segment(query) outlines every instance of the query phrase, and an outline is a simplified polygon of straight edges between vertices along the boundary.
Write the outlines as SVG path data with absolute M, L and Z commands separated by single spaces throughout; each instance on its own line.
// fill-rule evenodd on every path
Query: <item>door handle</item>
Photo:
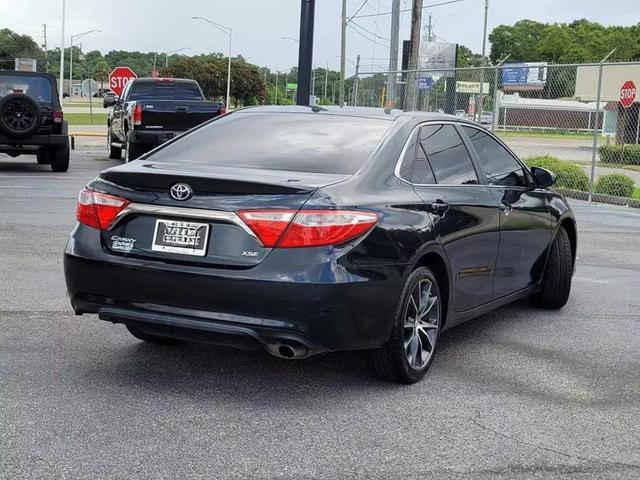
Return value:
M 449 204 L 440 200 L 436 200 L 436 201 L 428 205 L 428 210 L 429 212 L 440 216 L 444 215 L 449 208 Z
M 505 212 L 507 214 L 513 210 L 513 208 L 512 204 L 505 202 L 504 202 L 500 204 L 499 208 Z

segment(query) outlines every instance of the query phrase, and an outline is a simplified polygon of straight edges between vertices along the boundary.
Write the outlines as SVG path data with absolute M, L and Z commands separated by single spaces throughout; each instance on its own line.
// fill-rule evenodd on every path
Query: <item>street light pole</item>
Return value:
M 228 66 L 227 77 L 226 100 L 226 108 L 229 109 L 230 105 L 230 94 L 231 72 L 231 59 L 232 37 L 232 31 L 231 27 L 222 25 L 212 21 L 210 19 L 203 17 L 195 16 L 191 19 L 198 20 L 202 20 L 206 22 L 215 28 L 219 30 L 229 37 Z
M 91 33 L 98 32 L 102 31 L 94 29 L 95 30 L 91 30 L 74 35 L 70 36 L 70 58 L 69 81 L 70 82 L 69 89 L 69 97 L 71 97 L 72 93 L 73 79 L 72 81 L 73 69 L 73 45 L 74 39 L 78 39 L 83 37 Z
M 181 47 L 183 48 L 176 49 L 165 53 L 165 68 L 168 68 L 168 56 L 171 54 L 186 50 L 190 49 L 188 48 L 190 47 Z
M 315 4 L 315 0 L 301 0 L 300 26 L 299 41 L 298 64 L 298 84 L 296 98 L 296 104 L 306 106 L 310 105 L 312 64 L 313 52 L 314 28 Z
M 339 106 L 342 108 L 344 105 L 345 92 L 344 91 L 345 87 L 346 55 L 346 41 L 347 19 L 346 12 L 347 4 L 347 0 L 342 0 L 341 23 L 341 47 L 340 72 L 339 97 Z

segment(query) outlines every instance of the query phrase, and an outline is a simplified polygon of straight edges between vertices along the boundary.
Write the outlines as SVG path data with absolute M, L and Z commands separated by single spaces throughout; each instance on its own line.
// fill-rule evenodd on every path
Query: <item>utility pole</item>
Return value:
M 315 92 L 316 72 L 316 68 L 314 63 L 312 70 L 311 81 L 311 96 L 312 94 L 315 98 Z
M 392 5 L 391 22 L 390 55 L 389 72 L 387 90 L 387 108 L 395 108 L 396 104 L 396 88 L 398 64 L 399 35 L 400 13 L 400 0 L 393 0 Z
M 47 41 L 47 24 L 43 24 L 44 43 L 43 48 L 44 46 L 45 56 L 45 66 L 46 64 L 45 70 L 48 74 L 49 68 L 48 52 Z
M 360 54 L 358 54 L 356 58 L 356 63 L 354 80 L 353 91 L 353 106 L 357 106 L 358 94 L 358 84 L 359 80 L 358 76 L 359 74 L 360 58 Z
M 308 106 L 310 103 L 310 94 L 313 47 L 315 0 L 301 0 L 300 32 L 299 37 L 298 79 L 298 87 L 296 99 L 297 105 L 303 105 Z
M 325 79 L 323 96 L 326 100 L 327 96 L 328 76 L 328 70 L 329 68 L 328 63 L 327 61 L 325 72 Z
M 480 83 L 480 90 L 478 98 L 478 104 L 476 110 L 477 115 L 478 115 L 477 119 L 479 120 L 482 113 L 483 107 L 483 97 L 484 75 L 484 68 L 486 64 L 485 58 L 486 52 L 487 28 L 488 11 L 489 5 L 489 0 L 485 0 L 484 25 L 483 31 L 482 52 L 482 57 L 481 59 L 482 65 Z
M 429 14 L 428 21 L 427 40 L 429 42 L 433 41 L 432 40 L 432 16 L 433 15 Z
M 420 41 L 421 20 L 423 0 L 413 0 L 411 26 L 410 45 L 407 81 L 405 92 L 405 110 L 410 111 L 415 109 L 416 93 L 416 71 L 418 67 L 418 61 Z
M 65 34 L 66 4 L 66 0 L 62 0 L 62 17 L 61 40 L 60 68 L 59 91 L 59 99 L 61 106 L 63 101 L 64 81 L 64 46 Z
M 288 92 L 288 72 L 285 72 L 284 90 L 285 100 L 284 104 L 286 105 L 287 104 Z
M 345 74 L 346 64 L 346 40 L 347 18 L 346 10 L 347 6 L 347 0 L 342 0 L 341 34 L 341 49 L 340 72 L 339 98 L 339 102 L 341 109 L 344 105 Z
M 275 93 L 275 105 L 278 105 L 278 86 L 279 72 L 276 72 L 276 76 Z

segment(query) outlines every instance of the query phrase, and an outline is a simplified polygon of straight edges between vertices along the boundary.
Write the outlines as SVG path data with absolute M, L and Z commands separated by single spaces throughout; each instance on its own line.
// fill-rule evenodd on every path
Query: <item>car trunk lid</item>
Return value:
M 323 174 L 221 166 L 191 162 L 171 163 L 140 160 L 102 172 L 99 178 L 90 186 L 94 189 L 125 198 L 131 202 L 121 217 L 110 228 L 102 233 L 103 243 L 108 250 L 115 254 L 149 257 L 165 261 L 193 263 L 230 268 L 249 268 L 260 263 L 272 249 L 263 245 L 235 212 L 243 210 L 273 209 L 278 210 L 299 210 L 318 188 L 347 179 L 350 175 L 336 174 Z M 197 251 L 171 248 L 173 240 L 200 235 L 201 239 Z M 171 195 L 171 188 L 177 184 L 187 185 L 193 192 L 186 200 L 178 200 Z

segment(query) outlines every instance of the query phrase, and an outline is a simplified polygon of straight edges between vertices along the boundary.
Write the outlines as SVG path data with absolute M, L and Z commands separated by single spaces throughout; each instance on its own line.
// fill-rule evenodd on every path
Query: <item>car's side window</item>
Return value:
M 489 184 L 494 185 L 526 187 L 529 183 L 522 167 L 504 147 L 487 133 L 479 129 L 471 127 L 463 126 L 462 128 L 477 153 L 479 166 L 485 175 Z
M 409 182 L 412 182 L 412 168 L 416 150 L 417 134 L 416 132 L 413 132 L 408 141 L 406 150 L 404 153 L 398 174 L 399 174 L 400 178 Z
M 422 127 L 420 133 L 420 143 L 431 167 L 437 184 L 458 184 L 463 185 L 478 184 L 478 178 L 470 156 L 460 136 L 454 126 L 450 124 L 435 124 Z
M 422 146 L 418 145 L 412 171 L 412 183 L 423 185 L 436 183 L 434 174 L 430 165 L 430 163 Z

